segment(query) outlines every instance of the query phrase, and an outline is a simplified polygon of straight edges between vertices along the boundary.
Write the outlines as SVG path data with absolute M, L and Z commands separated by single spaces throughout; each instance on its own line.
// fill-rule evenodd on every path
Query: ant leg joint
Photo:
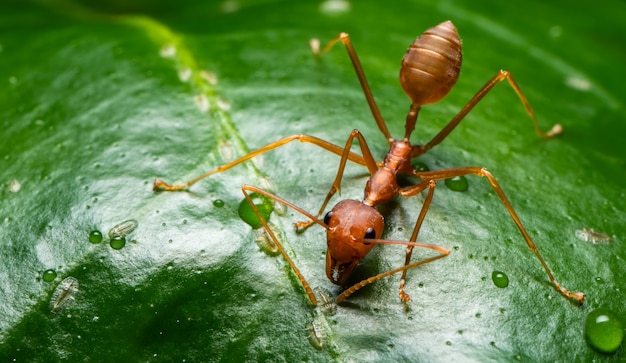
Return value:
M 174 185 L 170 185 L 159 179 L 155 179 L 153 185 L 153 190 L 154 192 L 165 191 L 181 191 L 185 189 L 189 186 L 188 184 Z

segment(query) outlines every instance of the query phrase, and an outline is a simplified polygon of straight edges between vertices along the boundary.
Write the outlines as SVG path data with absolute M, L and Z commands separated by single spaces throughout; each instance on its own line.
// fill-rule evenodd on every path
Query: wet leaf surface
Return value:
M 625 326 L 626 218 L 623 82 L 626 5 L 616 1 L 590 8 L 568 2 L 483 3 L 469 6 L 448 0 L 434 4 L 425 1 L 374 3 L 257 1 L 102 2 L 46 1 L 8 1 L 0 5 L 0 119 L 2 123 L 0 157 L 0 356 L 4 360 L 39 362 L 92 360 L 133 361 L 384 361 L 607 361 L 623 357 L 623 347 L 608 357 L 587 346 L 583 331 L 586 316 L 596 308 L 609 309 Z M 498 86 L 442 144 L 418 160 L 432 170 L 472 165 L 488 167 L 504 189 L 557 279 L 567 288 L 587 293 L 586 305 L 578 307 L 562 298 L 553 288 L 486 180 L 468 176 L 468 191 L 454 192 L 440 183 L 419 239 L 452 248 L 450 257 L 410 271 L 406 289 L 414 300 L 406 309 L 398 299 L 399 276 L 386 279 L 361 290 L 329 315 L 313 308 L 299 282 L 281 257 L 266 253 L 253 242 L 259 236 L 237 216 L 242 184 L 260 185 L 309 211 L 317 211 L 335 175 L 339 158 L 310 145 L 292 144 L 193 186 L 188 192 L 152 192 L 154 178 L 180 183 L 286 135 L 308 133 L 342 146 L 353 128 L 361 129 L 377 158 L 385 154 L 386 144 L 372 119 L 345 51 L 339 46 L 317 61 L 307 45 L 313 36 L 326 41 L 342 31 L 349 32 L 392 135 L 401 135 L 409 104 L 397 81 L 400 59 L 415 36 L 446 19 L 453 20 L 464 42 L 464 64 L 460 80 L 446 99 L 421 111 L 413 142 L 424 143 L 437 133 L 500 67 L 511 71 L 528 97 L 545 129 L 558 122 L 564 126 L 564 134 L 550 141 L 537 138 L 514 92 L 504 84 Z M 303 218 L 290 210 L 270 216 L 289 253 L 313 287 L 320 286 L 336 296 L 341 292 L 324 277 L 324 232 L 317 226 L 297 235 L 291 224 Z M 384 238 L 408 239 L 424 196 L 392 202 L 383 212 L 388 222 Z M 402 265 L 404 247 L 385 246 L 375 249 L 354 273 L 353 281 Z M 342 198 L 360 198 L 367 175 L 363 168 L 349 164 L 342 185 Z M 50 311 L 50 300 L 59 283 L 70 276 L 79 281 L 71 303 Z M 110 248 L 107 231 L 128 219 L 138 222 L 120 250 Z M 611 236 L 610 243 L 594 244 L 575 237 L 584 227 Z M 508 287 L 496 287 L 491 277 L 495 270 L 508 276 Z M 99 230 L 104 237 L 100 243 L 90 243 L 90 232 Z M 429 252 L 415 251 L 414 259 L 429 257 Z

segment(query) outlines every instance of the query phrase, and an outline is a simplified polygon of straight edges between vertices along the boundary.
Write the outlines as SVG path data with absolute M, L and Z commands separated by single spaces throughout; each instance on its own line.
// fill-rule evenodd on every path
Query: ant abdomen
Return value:
M 458 78 L 462 61 L 461 42 L 455 27 L 451 21 L 447 21 L 427 30 L 413 42 L 402 59 L 402 67 L 400 71 L 400 83 L 414 105 L 422 105 L 435 103 L 442 99 L 449 92 L 456 82 Z

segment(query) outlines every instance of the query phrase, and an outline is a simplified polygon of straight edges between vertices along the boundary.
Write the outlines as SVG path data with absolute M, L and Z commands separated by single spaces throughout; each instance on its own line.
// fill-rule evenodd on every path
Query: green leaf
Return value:
M 331 361 L 335 360 L 418 361 L 612 361 L 586 344 L 583 329 L 586 316 L 599 307 L 609 309 L 626 327 L 625 236 L 626 209 L 623 83 L 626 4 L 616 1 L 591 6 L 568 2 L 413 2 L 274 1 L 90 2 L 89 1 L 7 1 L 0 5 L 0 111 L 2 124 L 0 154 L 0 356 L 7 361 Z M 308 43 L 314 36 L 324 43 L 342 31 L 349 32 L 392 135 L 401 136 L 409 102 L 397 82 L 400 60 L 412 40 L 426 29 L 451 18 L 463 39 L 464 61 L 461 77 L 448 98 L 422 110 L 412 140 L 423 144 L 436 134 L 500 67 L 512 73 L 533 106 L 544 129 L 561 122 L 565 133 L 551 140 L 538 139 L 515 93 L 505 84 L 498 85 L 444 142 L 419 159 L 432 170 L 468 166 L 485 166 L 496 177 L 558 281 L 566 288 L 587 293 L 586 303 L 580 308 L 558 295 L 487 181 L 468 176 L 469 190 L 457 193 L 440 183 L 418 239 L 452 249 L 449 257 L 409 271 L 406 288 L 413 300 L 406 308 L 398 299 L 399 275 L 375 283 L 353 294 L 331 315 L 312 307 L 301 284 L 281 256 L 270 253 L 253 242 L 259 235 L 237 216 L 242 184 L 258 185 L 315 214 L 336 175 L 339 158 L 314 146 L 299 143 L 287 145 L 178 193 L 152 192 L 154 178 L 181 183 L 284 136 L 304 133 L 342 146 L 353 128 L 361 130 L 377 159 L 384 156 L 387 146 L 369 112 L 349 59 L 339 44 L 319 60 L 312 56 Z M 322 287 L 336 297 L 342 290 L 325 279 L 324 231 L 318 226 L 296 235 L 292 224 L 305 218 L 290 209 L 269 217 L 287 251 L 312 287 Z M 387 223 L 385 239 L 408 240 L 425 196 L 396 200 L 384 210 Z M 354 272 L 353 282 L 404 264 L 403 246 L 376 247 Z M 342 198 L 361 198 L 368 170 L 349 164 L 342 183 Z M 111 249 L 107 235 L 111 228 L 131 218 L 139 223 L 121 250 Z M 72 299 L 51 312 L 50 299 L 58 284 L 72 276 L 80 285 Z M 575 235 L 585 227 L 609 235 L 612 241 L 594 244 Z M 508 276 L 508 286 L 500 289 L 491 281 L 494 270 Z M 90 232 L 98 230 L 106 237 L 99 243 L 90 243 Z M 429 252 L 415 250 L 413 260 L 430 257 Z M 623 359 L 623 347 L 613 355 Z

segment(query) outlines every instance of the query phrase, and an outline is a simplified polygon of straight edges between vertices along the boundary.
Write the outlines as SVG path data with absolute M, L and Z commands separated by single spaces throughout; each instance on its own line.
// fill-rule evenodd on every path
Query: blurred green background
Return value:
M 626 56 L 626 4 L 622 1 L 595 2 L 535 1 L 496 2 L 426 1 L 349 2 L 345 1 L 7 1 L 0 4 L 0 301 L 0 356 L 3 361 L 371 361 L 623 361 L 623 347 L 608 356 L 596 352 L 584 341 L 584 317 L 601 306 L 610 310 L 626 325 L 625 249 L 626 189 L 625 115 L 623 102 Z M 464 62 L 460 80 L 446 99 L 421 111 L 413 142 L 428 142 L 499 68 L 510 70 L 531 102 L 544 129 L 561 122 L 565 133 L 552 141 L 538 139 L 514 92 L 505 84 L 499 85 L 442 144 L 420 159 L 432 169 L 485 165 L 499 181 L 556 277 L 566 288 L 587 293 L 587 303 L 579 308 L 556 293 L 486 180 L 470 176 L 468 192 L 455 192 L 440 184 L 419 239 L 452 248 L 450 257 L 410 271 L 406 287 L 414 301 L 405 308 L 398 299 L 399 277 L 388 278 L 357 292 L 331 316 L 313 307 L 287 263 L 255 244 L 258 234 L 238 218 L 242 183 L 262 186 L 309 211 L 317 211 L 335 175 L 339 158 L 307 144 L 289 145 L 221 175 L 214 176 L 181 193 L 152 193 L 154 177 L 179 183 L 284 136 L 306 132 L 342 146 L 353 128 L 361 130 L 378 159 L 386 153 L 386 142 L 374 124 L 345 51 L 339 46 L 318 61 L 311 54 L 308 43 L 314 37 L 327 41 L 342 31 L 349 32 L 392 135 L 401 136 L 409 102 L 397 82 L 400 60 L 409 44 L 425 29 L 452 19 L 464 43 Z M 341 291 L 324 276 L 324 231 L 316 226 L 297 236 L 291 224 L 303 218 L 290 210 L 270 217 L 291 256 L 311 285 L 323 287 L 336 297 Z M 384 238 L 408 239 L 424 196 L 393 202 L 384 212 L 388 223 Z M 404 263 L 404 247 L 377 247 L 355 273 L 354 282 Z M 81 284 L 73 302 L 52 312 L 48 304 L 57 284 L 71 275 Z M 349 165 L 342 184 L 342 198 L 360 198 L 367 177 L 365 169 Z M 107 230 L 129 218 L 139 222 L 122 250 L 110 249 Z M 589 227 L 611 236 L 611 242 L 595 244 L 577 239 L 576 230 Z M 503 290 L 490 281 L 493 270 L 507 273 L 510 283 Z M 90 231 L 100 230 L 106 237 L 99 245 L 88 242 Z M 43 272 L 52 268 L 58 275 L 51 283 L 43 280 Z M 314 322 L 323 345 L 311 337 Z M 427 257 L 429 252 L 415 251 L 414 259 Z

